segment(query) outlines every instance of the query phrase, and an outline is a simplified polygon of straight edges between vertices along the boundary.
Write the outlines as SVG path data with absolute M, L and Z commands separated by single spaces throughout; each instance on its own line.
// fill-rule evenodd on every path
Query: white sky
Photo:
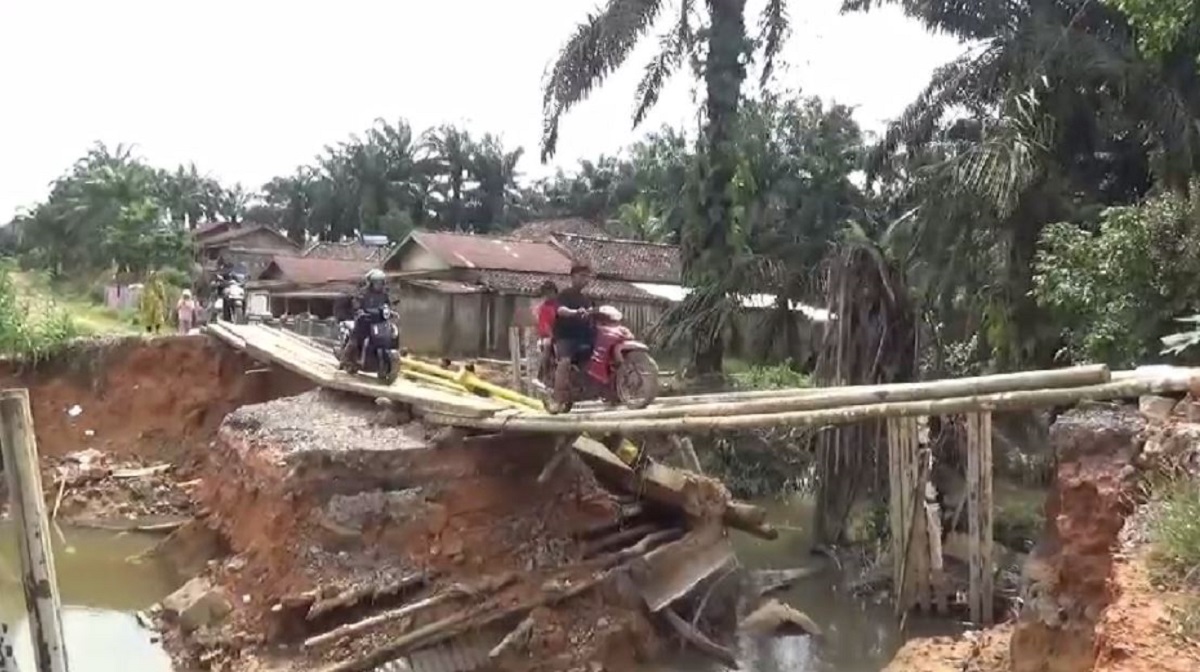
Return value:
M 152 164 L 170 168 L 189 161 L 225 182 L 239 181 L 251 189 L 310 160 L 324 146 L 366 129 L 377 118 L 407 118 L 417 130 L 448 121 L 502 135 L 506 143 L 527 148 L 520 168 L 531 177 L 553 170 L 537 164 L 543 71 L 573 27 L 597 4 L 596 0 L 341 0 L 337 3 L 269 0 L 0 0 L 0 223 L 20 208 L 45 198 L 49 184 L 95 141 L 132 144 Z M 899 113 L 924 85 L 932 69 L 961 52 L 954 40 L 930 35 L 891 7 L 865 15 L 838 15 L 839 0 L 795 0 L 791 8 L 793 31 L 780 84 L 857 107 L 858 121 L 872 131 Z M 564 120 L 556 163 L 569 168 L 580 158 L 613 152 L 660 124 L 694 124 L 693 84 L 685 74 L 677 78 L 639 131 L 630 129 L 634 88 L 657 43 L 656 38 L 635 53 L 632 62 Z M 761 1 L 749 0 L 754 26 Z

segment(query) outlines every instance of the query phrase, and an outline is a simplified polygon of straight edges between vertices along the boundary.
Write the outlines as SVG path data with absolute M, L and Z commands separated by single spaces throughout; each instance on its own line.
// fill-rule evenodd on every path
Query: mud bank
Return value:
M 605 489 L 585 465 L 570 458 L 541 483 L 539 479 L 557 447 L 553 438 L 478 437 L 438 448 L 419 423 L 396 424 L 393 416 L 361 398 L 328 391 L 315 391 L 242 408 L 231 413 L 198 468 L 203 482 L 196 492 L 207 525 L 219 533 L 230 551 L 204 571 L 201 590 L 232 613 L 194 627 L 165 612 L 169 648 L 182 667 L 249 671 L 269 660 L 288 669 L 369 669 L 400 658 L 415 669 L 447 669 L 448 659 L 468 670 L 489 663 L 508 670 L 629 670 L 659 654 L 660 639 L 629 574 L 613 571 L 658 550 L 692 542 L 679 515 L 655 510 Z M 513 631 L 503 651 L 488 656 Z
M 56 458 L 91 447 L 113 458 L 173 459 L 190 446 L 210 440 L 227 413 L 238 407 L 312 389 L 312 383 L 288 371 L 264 367 L 243 354 L 216 344 L 203 335 L 153 338 L 132 337 L 98 341 L 79 341 L 49 360 L 32 365 L 0 360 L 0 386 L 28 388 L 41 456 Z
M 1139 507 L 1145 498 L 1147 481 L 1162 465 L 1165 451 L 1194 451 L 1200 444 L 1200 427 L 1186 422 L 1181 416 L 1143 415 L 1135 407 L 1095 407 L 1074 410 L 1060 417 L 1050 431 L 1057 462 L 1050 496 L 1045 505 L 1046 528 L 1022 570 L 1020 608 L 1009 623 L 961 637 L 913 640 L 904 646 L 887 669 L 891 672 L 992 672 L 1179 671 L 1200 669 L 1200 648 L 1169 636 L 1170 621 L 1165 616 L 1170 598 L 1152 587 L 1146 576 L 1144 542 L 1129 532 L 1138 525 Z

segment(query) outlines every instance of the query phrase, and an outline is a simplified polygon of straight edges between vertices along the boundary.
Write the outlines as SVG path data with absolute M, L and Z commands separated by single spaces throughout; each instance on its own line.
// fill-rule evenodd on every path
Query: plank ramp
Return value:
M 320 347 L 313 342 L 283 330 L 257 325 L 241 325 L 222 322 L 205 327 L 205 332 L 263 362 L 275 364 L 303 376 L 324 387 L 376 398 L 382 397 L 411 405 L 421 410 L 463 418 L 484 418 L 508 407 L 486 398 L 473 395 L 458 395 L 401 378 L 391 385 L 385 385 L 365 375 L 349 374 L 338 369 L 338 361 L 330 349 Z

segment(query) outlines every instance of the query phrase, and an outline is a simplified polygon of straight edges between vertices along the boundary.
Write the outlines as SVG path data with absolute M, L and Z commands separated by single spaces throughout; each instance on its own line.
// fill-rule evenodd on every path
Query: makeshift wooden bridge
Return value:
M 965 416 L 967 431 L 967 514 L 970 564 L 970 608 L 973 621 L 988 623 L 992 620 L 992 412 L 1074 405 L 1083 401 L 1101 401 L 1200 390 L 1200 369 L 1156 366 L 1115 373 L 1100 365 L 933 381 L 882 385 L 752 391 L 668 397 L 642 410 L 610 409 L 594 404 L 580 404 L 572 414 L 548 415 L 537 400 L 479 378 L 467 366 L 454 369 L 404 357 L 401 379 L 388 387 L 368 376 L 340 372 L 331 349 L 287 331 L 261 325 L 209 324 L 207 333 L 261 361 L 292 370 L 322 386 L 406 404 L 425 422 L 492 432 L 550 433 L 573 439 L 575 447 L 594 466 L 629 469 L 588 436 L 697 433 L 772 427 L 833 427 L 871 420 L 885 421 L 888 428 L 891 544 L 898 607 L 944 608 L 939 521 L 927 493 L 933 454 L 919 439 L 919 419 L 934 416 Z M 770 537 L 771 531 L 751 508 L 732 506 L 724 518 L 730 526 Z M 670 468 L 650 465 L 663 473 L 638 473 L 639 482 L 667 488 L 679 477 Z

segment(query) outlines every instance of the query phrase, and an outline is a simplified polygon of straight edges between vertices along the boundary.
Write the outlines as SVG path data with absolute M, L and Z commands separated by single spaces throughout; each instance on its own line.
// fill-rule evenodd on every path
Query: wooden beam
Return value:
M 993 522 L 992 511 L 993 505 L 992 472 L 991 413 L 976 413 L 967 415 L 967 497 L 969 577 L 968 600 L 972 622 L 989 625 L 994 621 L 994 585 Z
M 11 499 L 13 516 L 17 524 L 22 583 L 29 622 L 36 669 L 40 672 L 67 672 L 68 666 L 61 616 L 61 605 L 50 538 L 49 522 L 46 515 L 34 428 L 27 389 L 7 389 L 0 392 L 0 452 Z

